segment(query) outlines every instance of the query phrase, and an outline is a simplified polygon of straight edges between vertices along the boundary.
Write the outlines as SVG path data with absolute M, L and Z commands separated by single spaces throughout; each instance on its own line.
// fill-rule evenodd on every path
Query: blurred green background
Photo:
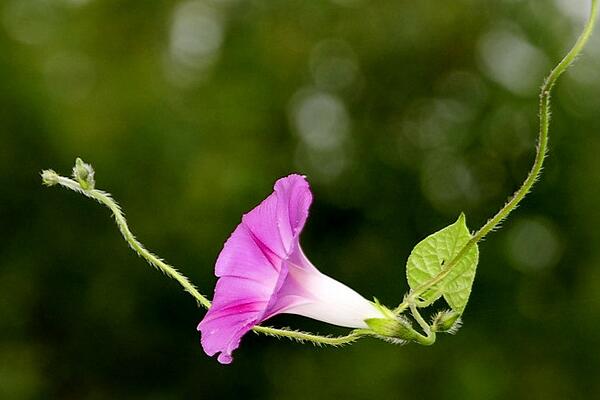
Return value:
M 422 238 L 455 220 L 461 210 L 467 213 L 469 226 L 475 230 L 504 203 L 526 175 L 535 149 L 538 89 L 546 73 L 576 38 L 587 13 L 589 0 L 379 0 L 190 0 L 186 1 L 4 0 L 0 7 L 0 399 L 208 399 L 249 398 L 272 399 L 575 399 L 600 395 L 600 134 L 600 31 L 576 65 L 560 82 L 555 95 L 550 155 L 541 182 L 501 229 L 481 244 L 481 263 L 463 328 L 456 337 L 442 336 L 434 347 L 397 347 L 369 338 L 344 349 L 318 348 L 252 335 L 245 337 L 232 365 L 223 367 L 202 352 L 196 327 L 204 312 L 176 284 L 150 268 L 125 246 L 107 210 L 73 193 L 40 185 L 39 170 L 50 167 L 66 175 L 79 155 L 96 167 L 98 187 L 112 192 L 124 208 L 135 233 L 149 247 L 186 273 L 208 295 L 214 288 L 213 265 L 223 243 L 244 213 L 270 193 L 274 180 L 293 171 L 307 174 L 316 197 L 302 243 L 311 260 L 324 272 L 393 307 L 406 292 L 405 261 L 412 247 Z M 299 317 L 279 316 L 271 324 L 329 333 L 344 331 Z

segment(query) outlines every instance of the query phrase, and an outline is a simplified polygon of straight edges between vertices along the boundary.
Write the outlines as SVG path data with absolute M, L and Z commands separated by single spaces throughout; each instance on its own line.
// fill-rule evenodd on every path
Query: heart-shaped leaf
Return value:
M 453 260 L 467 243 L 471 240 L 471 235 L 466 225 L 466 218 L 462 213 L 455 223 L 429 236 L 416 245 L 409 257 L 407 263 L 407 278 L 411 289 L 421 288 L 429 282 L 448 266 L 453 269 L 441 281 L 430 287 L 419 296 L 425 300 L 432 303 L 443 295 L 446 301 L 454 311 L 462 314 L 468 301 L 475 275 L 479 254 L 477 244 L 472 245 L 468 251 L 458 260 L 452 264 Z

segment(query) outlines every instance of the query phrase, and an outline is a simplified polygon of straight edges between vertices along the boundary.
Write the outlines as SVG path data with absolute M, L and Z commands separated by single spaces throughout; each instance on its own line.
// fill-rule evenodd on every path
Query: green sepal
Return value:
M 377 334 L 382 336 L 400 339 L 407 341 L 415 340 L 418 335 L 408 320 L 401 316 L 393 319 L 383 318 L 373 318 L 365 320 L 365 322 L 371 330 Z

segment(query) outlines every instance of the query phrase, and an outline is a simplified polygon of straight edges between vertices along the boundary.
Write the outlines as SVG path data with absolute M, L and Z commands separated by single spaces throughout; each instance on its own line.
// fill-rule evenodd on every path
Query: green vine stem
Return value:
M 589 39 L 594 29 L 598 5 L 598 0 L 592 0 L 590 14 L 583 31 L 572 48 L 567 54 L 555 67 L 545 81 L 540 92 L 540 122 L 537 148 L 534 162 L 530 171 L 522 185 L 501 209 L 480 228 L 447 265 L 445 269 L 431 279 L 412 291 L 394 311 L 398 314 L 404 312 L 412 304 L 416 304 L 420 307 L 429 306 L 430 302 L 419 302 L 419 296 L 446 278 L 462 258 L 466 255 L 468 251 L 488 234 L 498 227 L 501 222 L 512 212 L 529 192 L 539 177 L 542 170 L 544 160 L 546 156 L 551 112 L 551 92 L 558 79 L 568 68 L 582 51 Z
M 436 339 L 436 333 L 432 330 L 430 326 L 424 319 L 419 312 L 415 303 L 410 304 L 411 313 L 413 317 L 417 322 L 423 330 L 425 332 L 425 336 L 421 335 L 422 334 L 417 333 L 416 341 L 420 344 L 424 345 L 429 346 L 434 344 Z
M 200 305 L 207 309 L 211 306 L 210 300 L 199 292 L 189 279 L 172 266 L 156 255 L 146 249 L 135 237 L 131 231 L 121 208 L 109 193 L 94 188 L 94 172 L 91 166 L 78 158 L 74 170 L 74 179 L 58 175 L 54 170 L 43 170 L 42 175 L 43 183 L 48 186 L 59 185 L 88 197 L 104 205 L 111 210 L 117 225 L 124 239 L 134 251 L 151 265 L 179 283 L 185 291 L 192 295 Z M 316 345 L 340 346 L 351 343 L 364 336 L 372 334 L 369 330 L 358 329 L 350 332 L 348 335 L 335 337 L 325 336 L 283 328 L 277 328 L 257 326 L 252 331 L 274 337 L 282 337 L 301 342 L 310 342 Z
M 109 193 L 94 188 L 84 189 L 84 185 L 72 179 L 66 177 L 60 176 L 51 170 L 42 171 L 42 177 L 45 184 L 49 186 L 58 184 L 66 188 L 82 194 L 101 203 L 110 209 L 114 217 L 116 223 L 124 239 L 134 251 L 151 265 L 179 283 L 183 288 L 197 300 L 200 305 L 208 309 L 212 303 L 206 297 L 199 293 L 195 287 L 189 280 L 175 268 L 169 265 L 162 259 L 146 249 L 135 237 L 129 228 L 122 209 Z M 79 165 L 86 165 L 79 159 L 77 159 L 75 168 Z
M 372 331 L 365 329 L 358 329 L 351 331 L 348 335 L 342 336 L 326 336 L 320 335 L 288 329 L 267 327 L 261 326 L 257 326 L 253 328 L 253 332 L 264 334 L 268 336 L 279 337 L 283 337 L 298 341 L 299 343 L 310 342 L 318 346 L 327 345 L 337 347 L 349 344 L 354 342 L 362 337 L 374 335 Z

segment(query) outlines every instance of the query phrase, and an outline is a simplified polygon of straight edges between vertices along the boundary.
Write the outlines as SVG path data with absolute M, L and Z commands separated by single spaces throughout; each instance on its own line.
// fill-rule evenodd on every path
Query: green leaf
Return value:
M 412 290 L 420 288 L 444 270 L 470 239 L 471 235 L 466 225 L 465 217 L 462 213 L 455 223 L 429 236 L 416 245 L 409 257 L 407 263 L 407 279 Z M 464 311 L 469 298 L 476 271 L 479 253 L 476 243 L 464 255 L 452 268 L 451 272 L 437 284 L 432 286 L 422 293 L 420 297 L 431 303 L 443 296 L 452 309 L 460 314 Z

